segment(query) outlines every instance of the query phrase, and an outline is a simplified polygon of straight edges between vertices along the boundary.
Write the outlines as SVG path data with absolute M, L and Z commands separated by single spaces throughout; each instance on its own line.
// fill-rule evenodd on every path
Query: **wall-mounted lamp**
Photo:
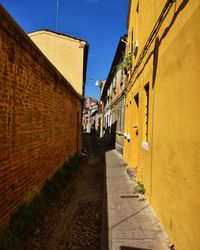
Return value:
M 91 77 L 86 77 L 90 80 L 95 81 L 95 86 L 100 86 L 100 82 L 97 80 Z
M 128 44 L 127 40 L 126 42 L 123 38 L 120 40 L 126 44 Z

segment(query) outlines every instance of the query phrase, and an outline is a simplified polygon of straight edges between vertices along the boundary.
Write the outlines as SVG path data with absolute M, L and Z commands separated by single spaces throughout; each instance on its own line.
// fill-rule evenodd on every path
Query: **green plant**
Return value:
M 76 154 L 74 157 L 70 158 L 68 162 L 65 162 L 61 168 L 57 171 L 55 173 L 51 179 L 46 181 L 40 193 L 33 198 L 31 202 L 27 204 L 23 202 L 21 205 L 11 217 L 8 229 L 4 233 L 0 235 L 0 242 L 1 250 L 16 250 L 20 248 L 23 242 L 32 231 L 39 226 L 42 221 L 47 210 L 53 200 L 55 200 L 62 191 L 64 187 L 71 178 L 74 172 L 79 164 L 80 159 Z
M 110 101 L 112 99 L 111 95 L 106 95 L 105 99 L 106 101 Z
M 128 53 L 124 54 L 122 64 L 121 62 L 118 66 L 119 69 L 127 70 L 127 71 L 131 69 L 132 67 L 132 55 Z
M 145 193 L 145 189 L 144 184 L 138 181 L 137 182 L 137 186 L 135 188 L 136 192 L 137 192 L 144 195 Z

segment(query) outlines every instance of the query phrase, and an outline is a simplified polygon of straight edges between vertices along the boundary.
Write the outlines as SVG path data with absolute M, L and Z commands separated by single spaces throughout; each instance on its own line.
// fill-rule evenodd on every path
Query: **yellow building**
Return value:
M 200 228 L 200 201 L 199 197 L 200 189 L 200 100 L 199 96 L 200 88 L 199 80 L 200 72 L 200 0 L 186 0 L 148 0 L 131 0 L 129 5 L 128 28 L 128 49 L 132 59 L 132 68 L 130 69 L 126 89 L 125 132 L 128 136 L 124 143 L 124 159 L 130 168 L 134 168 L 137 173 L 137 180 L 142 181 L 146 190 L 146 196 L 155 210 L 164 228 L 176 250 L 200 250 L 199 236 Z
M 86 71 L 88 52 L 88 44 L 86 41 L 68 35 L 62 34 L 48 30 L 42 30 L 34 32 L 28 34 L 32 40 L 40 49 L 45 55 L 68 81 L 80 95 L 84 95 L 84 91 L 86 76 Z

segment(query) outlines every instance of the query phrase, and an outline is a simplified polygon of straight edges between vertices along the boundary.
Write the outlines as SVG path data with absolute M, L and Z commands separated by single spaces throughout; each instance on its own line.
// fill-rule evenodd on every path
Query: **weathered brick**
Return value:
M 71 156 L 79 151 L 80 133 L 80 124 L 77 123 L 82 119 L 77 119 L 77 112 L 81 113 L 81 98 L 55 68 L 49 62 L 26 35 L 18 27 L 2 8 L 0 8 L 0 170 L 0 231 L 8 224 L 10 216 L 19 205 L 21 201 L 29 201 L 40 190 L 46 179 L 51 177 L 56 170 Z

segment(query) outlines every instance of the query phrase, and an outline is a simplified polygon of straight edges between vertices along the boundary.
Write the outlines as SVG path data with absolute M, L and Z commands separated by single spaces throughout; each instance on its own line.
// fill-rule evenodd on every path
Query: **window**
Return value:
M 130 34 L 129 50 L 130 55 L 132 52 L 133 54 L 134 45 L 133 44 L 134 36 L 134 32 L 133 27 Z
M 116 86 L 116 75 L 113 79 L 112 84 L 112 89 L 115 90 Z M 113 92 L 114 92 L 114 91 L 113 90 Z
M 110 93 L 110 89 L 107 90 L 107 94 L 109 97 Z
M 120 128 L 119 128 L 121 133 L 122 132 L 124 131 L 124 106 L 123 104 L 120 108 L 120 120 L 119 118 L 120 122 Z
M 133 51 L 133 47 L 134 33 L 132 28 L 131 37 L 131 54 Z
M 139 106 L 139 94 L 136 94 L 134 98 L 135 102 L 138 108 Z
M 118 79 L 120 80 L 118 80 L 120 84 L 120 88 L 122 86 L 123 80 L 123 69 L 120 69 L 118 72 Z
M 145 95 L 144 112 L 145 123 L 144 126 L 144 138 L 147 143 L 148 139 L 148 133 L 149 117 L 149 83 L 147 83 L 144 88 Z
M 139 15 L 139 0 L 138 1 L 136 9 L 136 10 Z

